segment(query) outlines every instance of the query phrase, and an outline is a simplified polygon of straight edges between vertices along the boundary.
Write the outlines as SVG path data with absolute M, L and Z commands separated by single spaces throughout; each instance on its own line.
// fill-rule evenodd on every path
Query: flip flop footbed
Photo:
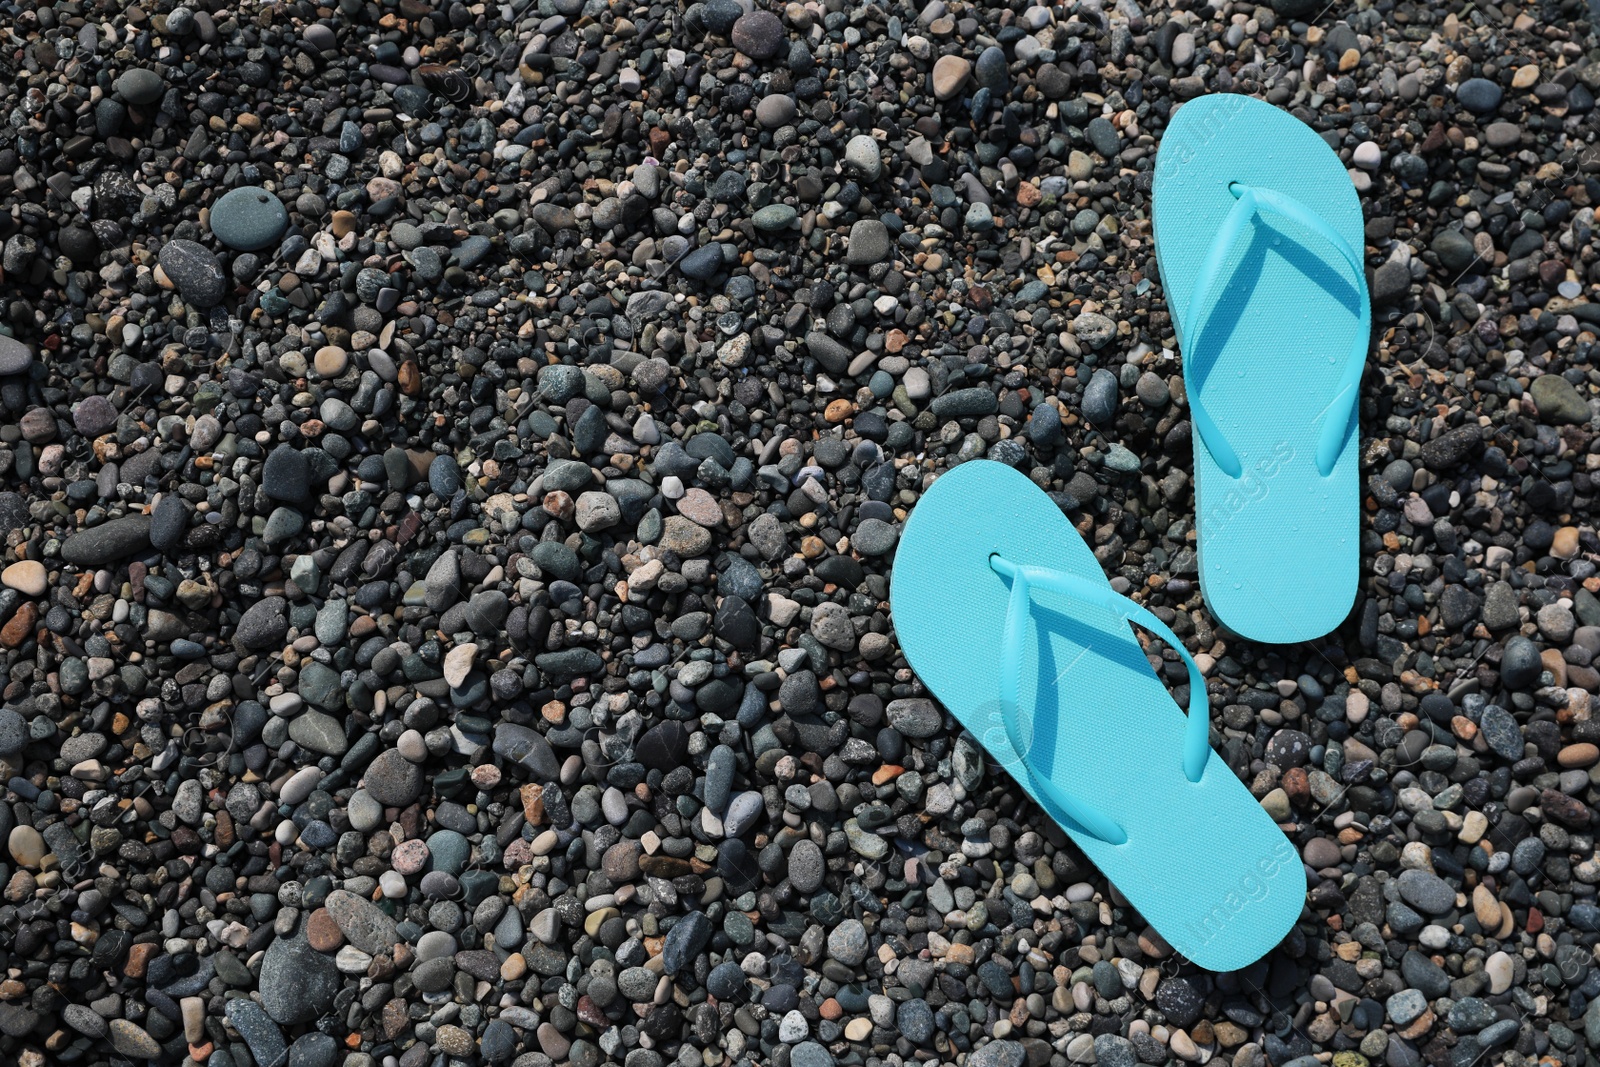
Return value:
M 1010 586 L 989 566 L 991 552 L 1020 565 L 1057 569 L 1107 585 L 1096 558 L 1058 507 L 1021 473 L 993 461 L 972 461 L 943 474 L 913 508 L 895 558 L 891 584 L 892 617 L 900 643 L 921 680 L 1020 785 L 1064 826 L 1091 859 L 1174 948 L 1206 968 L 1228 971 L 1249 964 L 1278 944 L 1300 914 L 1306 883 L 1296 851 L 1220 758 L 1212 755 L 1199 782 L 1189 783 L 1180 765 L 1186 718 L 1151 666 L 1131 626 L 1113 613 L 1044 590 L 1035 594 L 1023 654 L 1019 699 L 1026 742 L 1039 772 L 1114 817 L 1128 833 L 1127 842 L 1112 846 L 1090 835 L 1032 793 L 1027 770 L 1008 739 L 1000 714 L 1000 650 L 1008 609 Z
M 1204 265 L 1236 200 L 1232 183 L 1278 192 L 1314 209 L 1359 256 L 1364 245 L 1360 201 L 1337 155 L 1310 128 L 1272 105 L 1236 94 L 1193 99 L 1177 112 L 1164 135 L 1156 164 L 1153 220 L 1161 281 L 1179 336 L 1187 393 L 1201 400 L 1241 462 L 1238 478 L 1222 470 L 1197 429 L 1194 447 L 1201 587 L 1212 614 L 1243 637 L 1278 642 L 1305 640 L 1326 634 L 1346 618 L 1354 601 L 1359 573 L 1359 434 L 1350 432 L 1330 473 L 1324 476 L 1317 465 L 1318 434 L 1339 392 L 1358 322 L 1360 294 L 1345 263 L 1324 238 L 1291 220 L 1266 211 L 1247 225 L 1239 248 L 1220 265 L 1225 280 L 1196 351 L 1184 345 L 1201 311 L 1191 307 Z

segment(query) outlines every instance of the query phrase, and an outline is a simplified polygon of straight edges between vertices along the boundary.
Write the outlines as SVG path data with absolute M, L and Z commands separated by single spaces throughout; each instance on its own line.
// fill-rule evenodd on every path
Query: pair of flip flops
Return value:
M 1235 970 L 1254 962 L 1282 940 L 1301 914 L 1307 884 L 1298 853 L 1227 765 L 1212 755 L 1206 679 L 1180 639 L 1153 613 L 1112 589 L 1092 552 L 1056 504 L 1021 473 L 1000 463 L 974 460 L 941 475 L 913 509 L 896 554 L 890 604 L 900 642 L 918 676 L 1016 781 L 1060 825 L 1172 947 L 1208 970 Z M 1240 96 L 1212 96 L 1189 102 L 1171 121 L 1156 161 L 1154 221 L 1162 279 L 1180 336 L 1194 439 L 1202 593 L 1214 614 L 1242 636 L 1282 642 L 1318 637 L 1344 619 L 1354 598 L 1357 562 L 1356 399 L 1369 329 L 1360 208 L 1346 173 L 1331 149 L 1311 130 L 1274 107 Z M 1129 624 L 1159 637 L 1186 666 L 1188 710 L 1177 707 Z

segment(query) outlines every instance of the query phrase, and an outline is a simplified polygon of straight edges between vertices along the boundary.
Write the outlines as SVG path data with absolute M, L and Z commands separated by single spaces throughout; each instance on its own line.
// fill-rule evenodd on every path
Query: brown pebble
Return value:
M 1213 1025 L 1213 1031 L 1217 1042 L 1225 1048 L 1233 1048 L 1248 1040 L 1248 1032 L 1236 1024 L 1228 1020 L 1221 1020 Z
M 409 396 L 415 396 L 420 395 L 423 385 L 422 373 L 417 363 L 412 360 L 405 360 L 398 369 L 398 383 L 405 394 Z
M 224 810 L 219 810 L 216 815 L 215 843 L 222 848 L 231 847 L 235 840 L 234 824 L 230 814 Z
M 160 949 L 159 945 L 151 943 L 139 943 L 132 946 L 129 951 L 128 959 L 123 972 L 125 977 L 136 979 L 143 979 L 150 960 L 159 953 Z
M 1492 892 L 1485 886 L 1480 884 L 1472 891 L 1472 904 L 1475 915 L 1480 927 L 1487 932 L 1497 929 L 1501 920 L 1500 904 Z
M 544 822 L 544 804 L 543 797 L 544 787 L 537 783 L 528 783 L 521 787 L 520 794 L 525 819 L 530 825 L 537 826 Z
M 855 412 L 855 406 L 850 400 L 839 398 L 830 402 L 826 407 L 824 413 L 825 420 L 831 424 L 840 424 L 850 417 Z
M 319 348 L 313 358 L 313 364 L 318 374 L 325 378 L 332 378 L 341 375 L 348 365 L 348 353 L 343 347 L 335 345 L 324 345 Z
M 1564 687 L 1566 683 L 1566 673 L 1567 665 L 1562 653 L 1559 649 L 1547 649 L 1540 653 L 1541 668 L 1553 674 L 1553 684 L 1558 687 Z
M 1579 530 L 1572 526 L 1562 526 L 1555 531 L 1549 552 L 1550 555 L 1558 559 L 1569 560 L 1575 557 L 1579 550 Z
M 1431 1030 L 1435 1020 L 1435 1016 L 1432 1010 L 1428 1009 L 1409 1026 L 1397 1031 L 1398 1035 L 1408 1040 L 1415 1040 L 1426 1034 Z
M 306 928 L 307 941 L 314 949 L 324 952 L 336 951 L 343 943 L 344 936 L 328 910 L 324 908 L 319 908 L 311 913 L 307 921 Z
M 394 999 L 385 1004 L 381 1013 L 382 1032 L 387 1040 L 391 1040 L 410 1027 L 409 1008 L 408 1003 L 401 999 Z
M 970 965 L 977 959 L 974 946 L 961 943 L 952 943 L 946 951 L 945 960 L 949 963 L 961 965 Z
M 1561 749 L 1557 756 L 1557 763 L 1563 769 L 1585 769 L 1600 761 L 1600 748 L 1593 743 L 1583 742 L 1569 745 Z
M 0 645 L 9 648 L 18 648 L 31 637 L 39 615 L 37 606 L 31 601 L 24 601 L 12 617 L 0 630 Z
M 546 493 L 541 505 L 544 511 L 556 518 L 564 521 L 572 518 L 575 511 L 575 503 L 569 494 L 561 490 L 553 490 Z
M 1294 806 L 1302 806 L 1310 800 L 1309 777 L 1304 768 L 1295 767 L 1285 771 L 1280 784 Z
M 647 855 L 640 858 L 639 864 L 642 872 L 648 876 L 670 880 L 691 873 L 691 866 L 688 861 L 680 858 L 663 855 Z

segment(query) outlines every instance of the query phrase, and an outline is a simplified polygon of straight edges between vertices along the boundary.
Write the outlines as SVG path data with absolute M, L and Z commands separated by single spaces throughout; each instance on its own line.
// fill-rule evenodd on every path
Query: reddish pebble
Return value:
M 566 520 L 571 518 L 575 512 L 575 504 L 570 495 L 560 490 L 555 490 L 546 494 L 542 503 L 543 509 L 551 515 L 559 519 Z
M 37 606 L 30 601 L 24 601 L 11 618 L 0 629 L 0 644 L 7 648 L 18 648 L 31 637 L 39 612 Z
M 392 866 L 398 872 L 407 876 L 419 873 L 426 867 L 430 853 L 425 841 L 414 839 L 403 842 L 395 847 L 392 854 Z
M 143 978 L 150 959 L 159 953 L 159 946 L 151 943 L 140 943 L 132 946 L 129 951 L 128 960 L 123 971 L 125 977 L 137 979 Z
M 1285 771 L 1280 783 L 1292 804 L 1298 807 L 1308 802 L 1310 798 L 1309 783 L 1309 777 L 1304 768 L 1294 767 Z
M 330 952 L 339 948 L 344 942 L 343 934 L 327 909 L 319 908 L 308 917 L 306 928 L 307 941 L 314 949 L 324 952 Z

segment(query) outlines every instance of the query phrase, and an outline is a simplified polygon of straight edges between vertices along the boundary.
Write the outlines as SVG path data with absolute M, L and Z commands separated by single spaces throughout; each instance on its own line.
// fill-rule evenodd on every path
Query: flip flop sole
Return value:
M 1130 625 L 1113 614 L 1045 591 L 1036 594 L 1018 698 L 1041 773 L 1101 807 L 1127 829 L 1127 842 L 1112 846 L 1092 836 L 1035 796 L 1000 719 L 998 661 L 1008 605 L 1008 586 L 989 566 L 991 552 L 1020 565 L 1048 567 L 1107 584 L 1096 557 L 1056 505 L 1021 473 L 993 461 L 971 461 L 942 475 L 914 507 L 897 550 L 891 578 L 891 614 L 901 646 L 922 681 L 1009 774 L 1054 818 L 1171 946 L 1208 970 L 1234 970 L 1252 963 L 1280 942 L 1301 914 L 1307 882 L 1297 852 L 1243 785 L 1214 754 L 1197 784 L 1186 780 L 1180 759 L 1187 717 L 1155 674 Z
M 1331 472 L 1323 477 L 1315 461 L 1321 418 L 1338 392 L 1356 323 L 1358 292 L 1322 240 L 1276 217 L 1221 269 L 1232 282 L 1218 300 L 1201 352 L 1182 351 L 1188 393 L 1204 396 L 1206 408 L 1242 463 L 1241 477 L 1231 477 L 1219 467 L 1197 432 L 1194 447 L 1200 577 L 1206 604 L 1220 622 L 1247 639 L 1284 643 L 1313 639 L 1335 629 L 1351 613 L 1359 578 L 1359 435 L 1351 432 Z M 1221 94 L 1193 99 L 1168 124 L 1157 158 L 1152 217 L 1161 279 L 1182 347 L 1190 304 L 1203 263 L 1236 199 L 1228 187 L 1234 182 L 1283 193 L 1312 207 L 1359 253 L 1365 236 L 1359 199 L 1338 157 L 1310 128 L 1274 106 L 1241 95 Z

